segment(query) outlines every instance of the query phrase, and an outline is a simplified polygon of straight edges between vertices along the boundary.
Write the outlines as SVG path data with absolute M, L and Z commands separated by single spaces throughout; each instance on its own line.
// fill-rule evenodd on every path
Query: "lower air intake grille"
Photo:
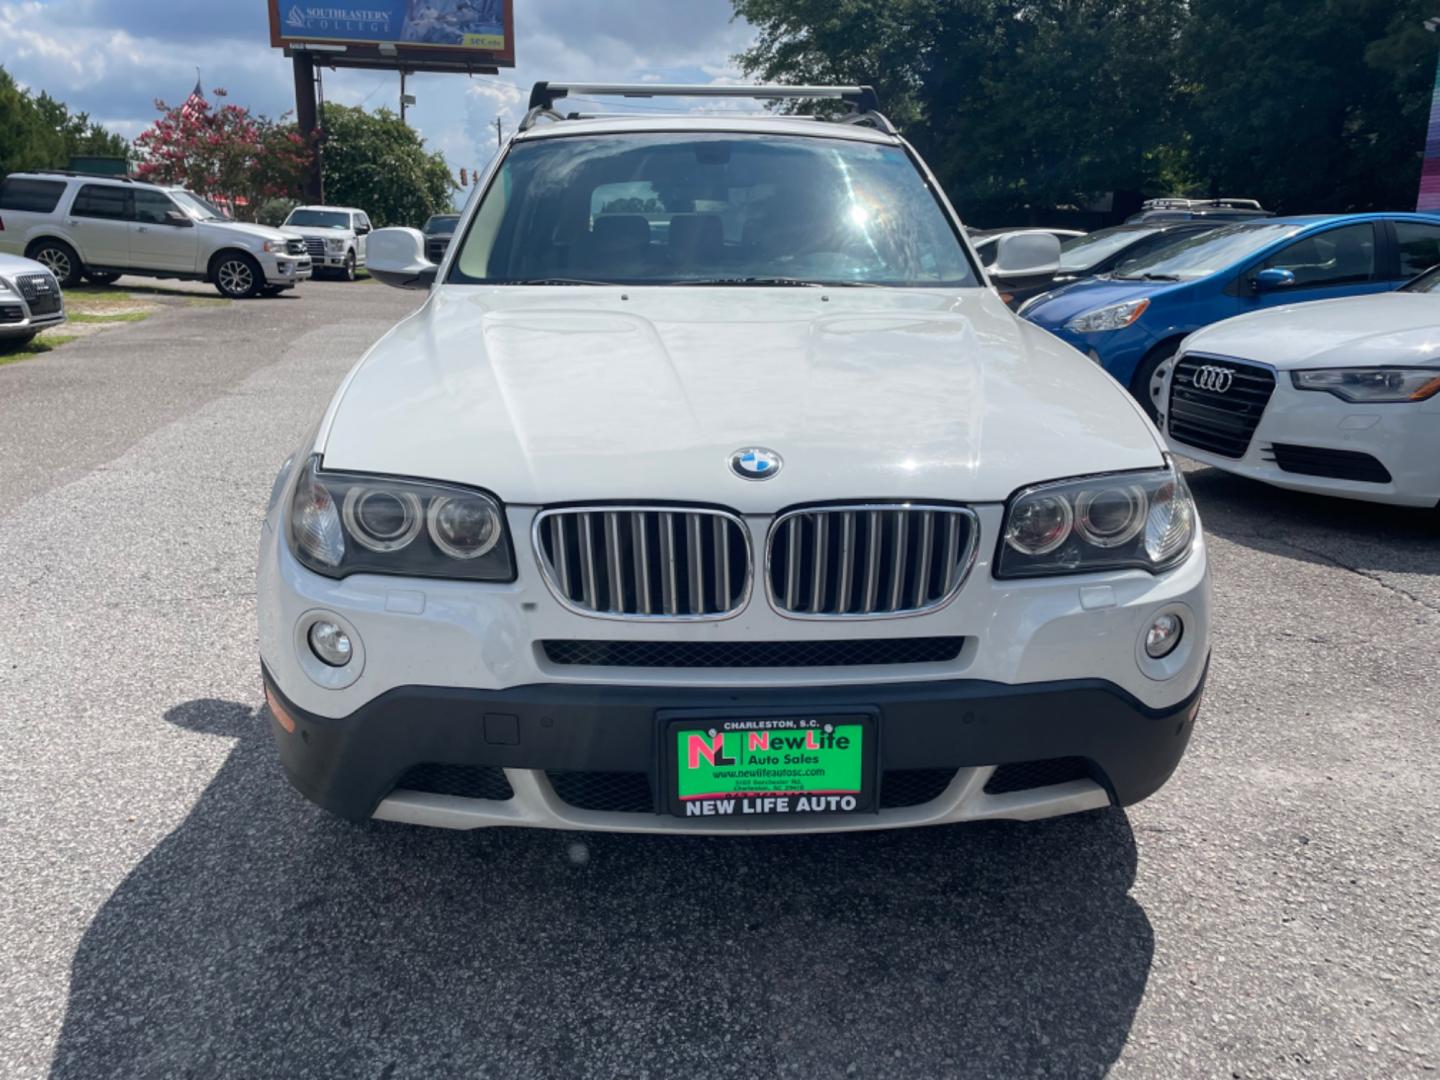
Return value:
M 941 663 L 956 660 L 966 640 L 961 637 L 928 637 L 821 641 L 723 642 L 547 640 L 541 643 L 547 660 L 554 664 L 584 666 L 655 668 L 751 668 L 838 667 L 872 665 Z
M 719 619 L 735 614 L 747 600 L 750 577 L 749 533 L 739 518 L 724 511 L 692 508 L 634 507 L 602 507 L 545 511 L 537 517 L 534 530 L 535 544 L 549 589 L 566 605 L 581 612 L 623 619 Z
M 1092 778 L 1093 772 L 1087 759 L 1073 757 L 1040 760 L 999 766 L 987 782 L 984 789 L 987 794 L 1000 794 L 1046 787 L 1071 781 Z
M 767 558 L 767 585 L 774 608 L 789 615 L 812 618 L 903 616 L 932 610 L 951 600 L 962 583 L 978 542 L 978 529 L 973 512 L 960 508 L 897 505 L 820 507 L 791 512 L 778 519 L 771 530 Z
M 8 322 L 17 323 L 25 320 L 25 312 L 23 308 L 18 305 L 11 305 L 9 306 L 0 306 L 0 322 Z
M 884 808 L 898 808 L 922 805 L 940 797 L 952 782 L 958 769 L 922 769 L 886 770 L 881 777 L 880 806 Z
M 1227 458 L 1238 459 L 1244 456 L 1275 387 L 1275 375 L 1268 369 L 1244 363 L 1201 356 L 1183 355 L 1177 361 L 1172 379 L 1167 426 L 1170 437 L 1177 441 Z
M 1373 456 L 1362 452 L 1282 444 L 1274 444 L 1272 449 L 1276 463 L 1282 471 L 1303 475 L 1382 484 L 1390 483 L 1393 478 L 1386 467 Z
M 409 791 L 502 801 L 512 798 L 514 794 L 502 768 L 486 766 L 463 766 L 436 764 L 423 764 L 410 768 L 396 783 L 396 789 Z
M 647 813 L 655 813 L 655 804 L 647 774 L 640 772 L 548 772 L 547 776 L 558 797 L 571 806 L 591 811 Z

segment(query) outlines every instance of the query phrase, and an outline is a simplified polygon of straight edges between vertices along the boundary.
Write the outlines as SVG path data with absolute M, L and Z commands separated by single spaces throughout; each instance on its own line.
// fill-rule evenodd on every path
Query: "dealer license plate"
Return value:
M 686 818 L 784 816 L 865 812 L 874 810 L 876 718 L 872 712 L 846 715 L 805 715 L 742 717 L 687 716 L 668 720 L 663 730 L 663 770 L 670 781 L 669 798 L 671 812 Z

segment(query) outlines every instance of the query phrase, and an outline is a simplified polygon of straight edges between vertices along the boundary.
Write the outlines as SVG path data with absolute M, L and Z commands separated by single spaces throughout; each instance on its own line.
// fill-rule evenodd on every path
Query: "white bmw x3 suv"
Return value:
M 862 88 L 579 87 L 540 83 L 526 121 L 493 165 L 437 267 L 417 230 L 379 229 L 370 238 L 370 271 L 390 284 L 431 289 L 426 303 L 368 351 L 343 383 L 318 428 L 278 475 L 261 540 L 258 582 L 262 672 L 282 764 L 300 792 L 337 815 L 458 828 L 504 825 L 623 831 L 768 833 L 886 828 L 997 818 L 1030 819 L 1140 801 L 1171 776 L 1192 733 L 1208 662 L 1209 574 L 1197 512 L 1156 431 L 1121 385 L 1053 336 L 1015 317 L 987 282 L 939 185 Z M 560 118 L 553 105 L 568 93 L 682 93 L 700 95 L 845 98 L 856 110 L 844 123 L 782 117 Z

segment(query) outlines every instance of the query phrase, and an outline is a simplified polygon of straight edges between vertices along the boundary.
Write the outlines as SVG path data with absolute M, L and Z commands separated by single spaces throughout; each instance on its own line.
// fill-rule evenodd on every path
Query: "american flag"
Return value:
M 200 78 L 197 71 L 197 81 L 191 94 L 187 99 L 182 107 L 180 115 L 182 120 L 190 120 L 206 105 Z

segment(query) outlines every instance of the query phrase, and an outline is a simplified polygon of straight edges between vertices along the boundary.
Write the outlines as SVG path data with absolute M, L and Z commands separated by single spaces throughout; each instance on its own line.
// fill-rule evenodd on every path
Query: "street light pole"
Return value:
M 503 133 L 502 120 L 498 115 L 495 120 L 495 124 L 497 135 L 497 148 L 503 147 Z

